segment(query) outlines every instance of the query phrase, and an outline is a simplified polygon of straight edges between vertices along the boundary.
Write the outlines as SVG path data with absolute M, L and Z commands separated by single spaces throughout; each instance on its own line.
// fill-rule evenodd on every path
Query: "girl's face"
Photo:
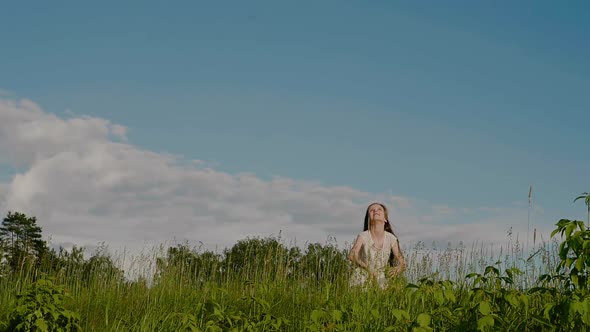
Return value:
M 380 221 L 385 222 L 386 220 L 384 208 L 379 204 L 372 204 L 369 208 L 369 217 L 371 221 Z

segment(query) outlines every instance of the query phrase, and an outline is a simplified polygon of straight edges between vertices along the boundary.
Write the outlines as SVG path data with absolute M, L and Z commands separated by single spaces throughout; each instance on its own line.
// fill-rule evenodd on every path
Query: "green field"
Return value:
M 403 331 L 586 331 L 590 322 L 590 296 L 588 278 L 590 267 L 590 232 L 582 221 L 559 220 L 553 241 L 533 243 L 528 255 L 518 241 L 510 241 L 507 247 L 493 248 L 484 246 L 435 248 L 421 244 L 404 249 L 409 265 L 404 277 L 395 280 L 386 291 L 371 286 L 361 289 L 348 287 L 350 265 L 346 258 L 346 248 L 338 248 L 334 243 L 308 244 L 305 248 L 289 247 L 276 238 L 251 238 L 242 240 L 221 253 L 200 250 L 185 243 L 135 259 L 128 269 L 145 276 L 130 280 L 118 266 L 118 258 L 99 251 L 85 259 L 82 250 L 46 252 L 39 257 L 19 256 L 20 260 L 3 259 L 0 281 L 0 330 L 49 331 Z M 11 258 L 10 253 L 4 245 L 4 257 Z

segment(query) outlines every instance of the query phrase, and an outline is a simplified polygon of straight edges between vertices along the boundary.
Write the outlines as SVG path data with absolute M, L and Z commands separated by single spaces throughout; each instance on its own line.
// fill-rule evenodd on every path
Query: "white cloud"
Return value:
M 42 111 L 40 107 L 31 101 L 27 100 L 14 101 L 0 99 L 0 106 L 1 110 L 0 117 L 1 122 L 0 137 L 0 163 L 9 162 L 19 165 L 31 165 L 38 161 L 42 161 L 62 152 L 81 152 L 85 150 L 87 145 L 108 142 L 114 138 L 125 139 L 121 126 L 111 124 L 109 121 L 97 118 L 85 117 L 62 119 L 52 114 Z
M 36 216 L 46 235 L 55 243 L 91 246 L 104 242 L 113 248 L 125 247 L 135 250 L 175 240 L 201 242 L 208 248 L 222 248 L 248 236 L 281 235 L 285 241 L 302 246 L 307 242 L 326 242 L 329 237 L 335 237 L 341 247 L 352 240 L 361 229 L 366 205 L 374 200 L 383 202 L 390 208 L 390 217 L 403 243 L 441 241 L 504 240 L 510 223 L 522 219 L 526 211 L 519 207 L 487 208 L 484 216 L 474 214 L 472 209 L 457 208 L 389 194 L 364 192 L 350 187 L 330 187 L 315 183 L 280 177 L 265 181 L 253 174 L 229 174 L 206 167 L 206 163 L 153 152 L 134 146 L 127 142 L 125 127 L 94 117 L 71 116 L 64 118 L 45 112 L 33 102 L 26 100 L 0 100 L 0 162 L 16 165 L 25 171 L 13 176 L 9 183 L 0 183 L 0 209 L 18 211 Z
M 9 190 L 9 185 L 4 183 L 0 182 L 0 208 L 3 208 L 6 204 L 6 200 Z
M 447 205 L 443 204 L 436 204 L 432 206 L 433 213 L 437 214 L 448 215 L 452 215 L 456 213 L 456 211 L 452 208 Z

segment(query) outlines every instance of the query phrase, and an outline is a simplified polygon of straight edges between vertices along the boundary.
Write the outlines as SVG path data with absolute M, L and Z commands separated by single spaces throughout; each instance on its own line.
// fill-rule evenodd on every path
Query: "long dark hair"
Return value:
M 383 209 L 386 222 L 385 222 L 384 226 L 384 230 L 392 234 L 397 238 L 397 237 L 393 230 L 389 221 L 388 212 L 387 208 L 384 204 L 375 202 L 375 203 L 370 203 L 366 210 L 366 214 L 365 214 L 363 231 L 369 230 L 370 217 L 369 214 L 369 209 L 372 205 L 376 204 L 380 205 Z M 390 252 L 389 261 L 389 266 L 396 266 L 395 258 L 392 251 Z M 399 238 L 396 242 L 400 255 L 403 255 L 400 247 Z

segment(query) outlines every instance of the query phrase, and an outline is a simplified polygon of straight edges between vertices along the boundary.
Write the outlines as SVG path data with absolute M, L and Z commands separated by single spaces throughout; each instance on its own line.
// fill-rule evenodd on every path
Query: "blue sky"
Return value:
M 229 2 L 138 2 L 134 4 L 104 1 L 91 4 L 58 2 L 30 4 L 18 3 L 4 4 L 0 13 L 0 89 L 5 100 L 27 99 L 62 118 L 87 115 L 125 126 L 128 143 L 138 148 L 200 160 L 217 171 L 232 174 L 246 172 L 266 181 L 278 176 L 300 181 L 311 181 L 327 187 L 344 186 L 370 193 L 389 193 L 434 205 L 444 205 L 459 209 L 482 208 L 510 208 L 526 202 L 529 185 L 534 185 L 534 204 L 542 208 L 534 221 L 549 227 L 559 218 L 585 218 L 583 205 L 571 203 L 574 196 L 590 189 L 588 142 L 590 79 L 590 44 L 586 39 L 590 28 L 590 3 L 574 0 L 565 5 L 547 1 L 498 1 L 488 4 L 470 1 L 440 2 L 348 2 L 336 1 L 280 3 L 271 1 Z M 14 176 L 33 166 L 0 161 L 0 182 L 13 183 Z

